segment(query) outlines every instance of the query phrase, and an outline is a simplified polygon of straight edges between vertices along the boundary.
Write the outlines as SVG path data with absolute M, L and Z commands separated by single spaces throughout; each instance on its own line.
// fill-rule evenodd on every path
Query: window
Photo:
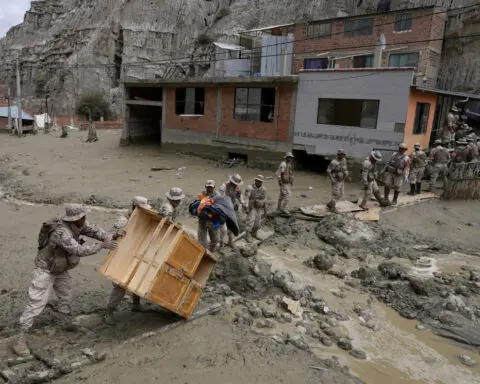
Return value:
M 400 54 L 391 54 L 389 57 L 389 67 L 417 67 L 419 59 L 419 54 L 417 53 L 404 53 Z
M 416 105 L 415 122 L 414 120 L 413 134 L 415 135 L 419 135 L 424 134 L 427 130 L 428 123 L 429 119 L 429 116 L 430 104 L 426 103 L 417 103 Z
M 176 115 L 204 115 L 205 93 L 205 88 L 176 88 Z
M 394 31 L 398 32 L 407 31 L 411 31 L 412 27 L 412 14 L 410 13 L 401 13 L 396 15 L 395 22 Z
M 310 25 L 307 28 L 307 39 L 318 39 L 331 38 L 331 30 L 332 24 L 330 23 L 324 23 L 320 24 L 316 24 Z
M 364 19 L 345 20 L 344 31 L 345 36 L 353 37 L 354 36 L 360 36 L 371 35 L 373 32 L 373 18 L 368 18 Z
M 379 106 L 379 101 L 377 100 L 340 99 L 318 99 L 318 108 L 317 123 L 322 124 L 346 126 L 359 127 L 363 128 L 376 129 Z
M 236 120 L 245 121 L 253 121 L 272 122 L 274 118 L 275 100 L 275 88 L 237 88 L 235 94 L 235 107 L 234 116 Z
M 353 59 L 353 68 L 372 68 L 373 66 L 373 60 L 374 56 L 372 55 L 363 55 L 361 56 L 355 56 Z
M 328 58 L 317 58 L 315 59 L 305 59 L 304 62 L 304 69 L 327 69 L 329 61 Z

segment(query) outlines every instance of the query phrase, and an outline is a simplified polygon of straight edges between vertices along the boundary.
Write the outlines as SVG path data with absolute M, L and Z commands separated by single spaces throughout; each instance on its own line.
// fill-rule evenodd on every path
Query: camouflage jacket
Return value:
M 105 241 L 111 236 L 101 229 L 97 228 L 93 225 L 86 222 L 84 227 L 79 232 L 75 231 L 66 223 L 64 223 L 53 231 L 46 246 L 42 249 L 38 251 L 35 261 L 35 266 L 53 274 L 60 274 L 77 266 L 79 262 L 79 258 L 95 254 L 101 250 L 101 244 L 87 245 L 80 244 L 80 236 L 83 235 L 101 241 Z
M 159 211 L 158 214 L 163 217 L 165 217 L 173 221 L 175 221 L 177 217 L 178 213 L 171 203 L 167 201 L 161 206 Z

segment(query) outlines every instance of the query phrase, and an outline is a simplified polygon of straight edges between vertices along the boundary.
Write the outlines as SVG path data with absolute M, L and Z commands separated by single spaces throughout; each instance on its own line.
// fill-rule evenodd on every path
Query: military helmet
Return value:
M 378 161 L 378 162 L 382 161 L 382 154 L 378 151 L 373 151 L 370 153 L 370 157 L 376 161 Z
M 402 149 L 407 150 L 408 148 L 406 144 L 407 143 L 402 143 L 399 145 L 399 149 Z
M 292 152 L 287 152 L 284 157 L 284 159 L 290 158 L 294 158 L 294 156 Z
M 417 143 L 414 144 L 414 148 L 416 149 L 416 148 L 420 149 L 421 148 L 421 144 L 417 142 Z
M 435 145 L 441 145 L 442 143 L 443 142 L 439 139 L 436 139 L 434 142 Z
M 205 187 L 213 187 L 214 189 L 215 185 L 215 181 L 213 180 L 207 180 L 205 184 Z
M 454 105 L 451 107 L 451 111 L 455 112 L 459 112 L 459 110 L 456 105 Z
M 259 181 L 263 183 L 265 179 L 263 175 L 260 174 L 258 175 L 254 178 L 254 180 Z
M 339 155 L 344 155 L 345 157 L 346 153 L 344 149 L 338 149 L 337 154 L 337 155 L 341 156 Z

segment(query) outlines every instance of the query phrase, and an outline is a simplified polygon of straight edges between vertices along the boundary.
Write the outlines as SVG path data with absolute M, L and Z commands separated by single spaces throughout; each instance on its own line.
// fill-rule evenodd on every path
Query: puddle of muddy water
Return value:
M 329 275 L 319 274 L 300 263 L 315 254 L 315 250 L 295 248 L 293 256 L 273 247 L 263 247 L 259 251 L 259 255 L 272 265 L 272 269 L 287 269 L 292 272 L 296 281 L 314 285 L 319 296 L 323 297 L 332 309 L 338 309 L 349 316 L 351 320 L 340 323 L 347 328 L 352 339 L 354 347 L 364 350 L 368 357 L 367 361 L 357 360 L 344 351 L 334 347 L 327 348 L 319 344 L 311 348 L 321 359 L 337 355 L 343 364 L 348 364 L 356 375 L 368 384 L 458 384 L 480 384 L 480 367 L 469 368 L 461 364 L 456 357 L 460 355 L 467 355 L 480 362 L 480 356 L 450 343 L 447 339 L 439 337 L 428 331 L 420 331 L 416 329 L 416 321 L 404 319 L 392 309 L 378 302 L 374 303 L 372 309 L 376 323 L 380 325 L 380 330 L 375 332 L 361 325 L 358 317 L 353 311 L 354 303 L 366 303 L 367 296 L 356 290 L 346 290 L 346 297 L 342 299 L 335 297 L 332 292 L 344 286 L 343 281 Z M 441 270 L 452 263 L 452 255 L 436 258 L 436 267 Z M 458 258 L 463 264 L 467 263 L 465 259 Z M 341 261 L 348 263 L 356 262 L 351 260 Z M 412 267 L 409 261 L 401 260 L 408 263 Z

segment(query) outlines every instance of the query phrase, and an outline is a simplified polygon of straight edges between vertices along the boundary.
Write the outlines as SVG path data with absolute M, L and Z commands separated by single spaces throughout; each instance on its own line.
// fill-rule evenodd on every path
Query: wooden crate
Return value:
M 144 208 L 136 208 L 132 214 L 125 228 L 126 236 L 121 239 L 117 249 L 110 252 L 99 272 L 103 275 L 134 294 L 147 299 L 185 318 L 189 318 L 198 302 L 202 289 L 205 285 L 217 261 L 214 256 L 201 245 L 182 231 L 181 227 L 167 219 L 160 216 L 155 212 Z

